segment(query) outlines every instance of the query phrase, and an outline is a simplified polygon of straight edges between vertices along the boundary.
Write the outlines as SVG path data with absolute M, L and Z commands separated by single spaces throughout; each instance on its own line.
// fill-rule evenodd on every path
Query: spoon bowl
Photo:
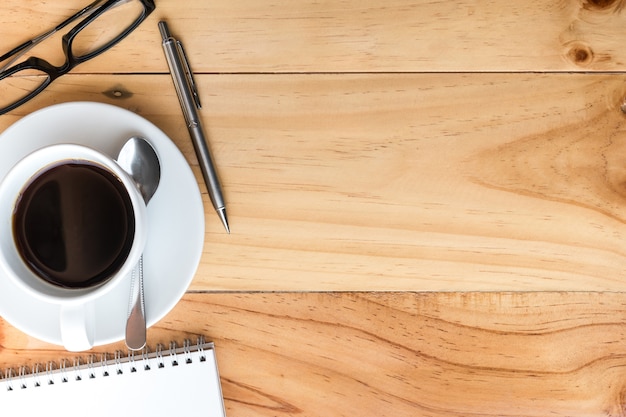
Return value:
M 131 137 L 122 148 L 117 159 L 118 164 L 131 176 L 143 197 L 146 204 L 150 201 L 157 189 L 160 181 L 161 171 L 159 160 L 155 150 L 147 140 L 140 137 Z

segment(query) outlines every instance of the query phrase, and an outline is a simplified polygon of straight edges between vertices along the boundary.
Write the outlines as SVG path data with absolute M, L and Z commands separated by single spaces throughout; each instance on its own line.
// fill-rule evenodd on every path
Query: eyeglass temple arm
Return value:
M 96 0 L 85 7 L 55 27 L 46 32 L 43 33 L 30 40 L 23 43 L 0 57 L 0 63 L 10 58 L 12 58 L 0 67 L 0 72 L 6 69 L 22 56 L 35 46 L 51 36 L 75 20 L 92 11 L 97 5 L 104 0 Z

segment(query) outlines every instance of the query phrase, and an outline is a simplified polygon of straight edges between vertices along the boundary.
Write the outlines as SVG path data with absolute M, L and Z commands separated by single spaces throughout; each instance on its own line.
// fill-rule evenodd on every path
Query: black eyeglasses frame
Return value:
M 144 7 L 143 12 L 135 21 L 116 37 L 106 44 L 88 54 L 77 56 L 72 51 L 72 47 L 75 37 L 92 22 L 113 7 L 122 0 L 109 0 L 94 10 L 84 19 L 77 24 L 67 33 L 62 38 L 62 48 L 66 59 L 64 64 L 56 66 L 43 59 L 33 56 L 5 70 L 0 73 L 0 81 L 19 72 L 32 69 L 45 73 L 47 77 L 40 86 L 22 98 L 10 105 L 0 109 L 0 115 L 5 114 L 19 107 L 32 99 L 39 94 L 55 80 L 71 71 L 78 65 L 96 57 L 113 47 L 135 30 L 156 8 L 154 0 L 138 0 Z M 65 21 L 51 32 L 56 31 L 87 12 L 90 6 L 88 6 Z M 8 57 L 31 45 L 35 41 L 28 41 L 6 54 L 1 58 Z

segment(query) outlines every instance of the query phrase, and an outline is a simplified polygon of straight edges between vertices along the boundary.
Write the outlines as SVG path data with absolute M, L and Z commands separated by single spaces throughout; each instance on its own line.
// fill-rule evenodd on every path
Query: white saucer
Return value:
M 204 242 L 204 209 L 198 185 L 190 167 L 175 144 L 156 126 L 134 113 L 111 105 L 88 102 L 73 102 L 45 108 L 19 120 L 0 135 L 0 179 L 20 159 L 38 148 L 55 143 L 77 143 L 95 148 L 115 158 L 126 140 L 135 135 L 144 137 L 154 146 L 160 159 L 162 174 L 158 189 L 148 206 L 149 234 L 144 254 L 144 277 L 147 324 L 152 325 L 166 315 L 185 293 L 199 264 Z M 53 344 L 62 345 L 58 320 L 59 306 L 29 297 L 4 276 L 0 276 L 0 316 L 17 328 L 34 337 Z M 130 275 L 125 282 L 109 293 L 94 301 L 96 314 L 95 346 L 124 340 L 129 300 Z

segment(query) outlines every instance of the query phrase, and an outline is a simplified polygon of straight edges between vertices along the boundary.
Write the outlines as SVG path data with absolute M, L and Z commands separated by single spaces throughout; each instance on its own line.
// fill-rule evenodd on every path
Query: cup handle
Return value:
M 93 347 L 95 337 L 94 336 L 94 322 L 95 314 L 94 307 L 92 303 L 87 304 L 67 305 L 61 306 L 60 315 L 60 326 L 62 343 L 67 350 L 76 352 L 87 350 Z

